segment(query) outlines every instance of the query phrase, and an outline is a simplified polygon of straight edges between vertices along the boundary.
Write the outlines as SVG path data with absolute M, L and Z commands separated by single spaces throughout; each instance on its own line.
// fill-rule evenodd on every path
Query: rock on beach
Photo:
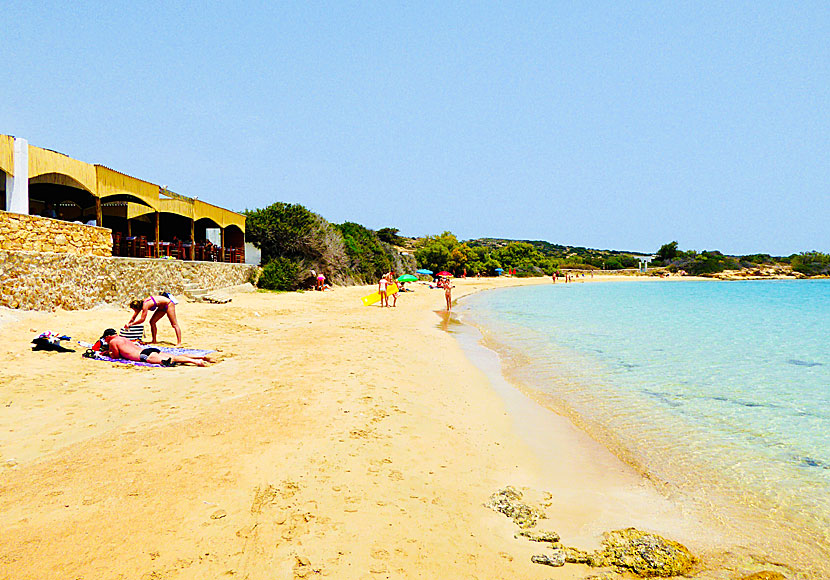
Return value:
M 626 569 L 645 577 L 668 577 L 686 574 L 692 569 L 695 559 L 686 547 L 679 543 L 657 535 L 631 528 L 604 533 L 603 549 L 592 554 L 589 562 L 591 566 L 600 567 L 612 566 Z

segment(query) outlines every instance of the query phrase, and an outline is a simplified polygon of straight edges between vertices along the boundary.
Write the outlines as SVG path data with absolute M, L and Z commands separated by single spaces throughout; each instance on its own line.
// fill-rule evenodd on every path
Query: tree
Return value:
M 672 241 L 672 242 L 662 245 L 656 254 L 655 259 L 661 262 L 666 263 L 670 262 L 676 258 L 678 253 L 678 241 Z
M 392 266 L 392 259 L 386 248 L 382 245 L 379 235 L 361 225 L 350 222 L 345 222 L 337 227 L 341 232 L 349 260 L 349 266 L 356 278 L 364 282 L 373 283 L 381 276 L 390 270 Z
M 450 262 L 452 254 L 450 253 L 459 245 L 457 238 L 450 232 L 446 231 L 439 236 L 428 236 L 419 240 L 416 244 L 415 256 L 418 263 L 422 268 L 426 268 L 436 272 L 449 269 L 451 266 Z M 452 265 L 456 265 L 454 261 Z
M 277 202 L 265 208 L 246 211 L 246 238 L 260 248 L 263 264 L 268 264 L 278 258 L 284 258 L 296 263 L 297 282 L 288 286 L 300 287 L 305 284 L 305 280 L 311 276 L 311 268 L 323 274 L 333 282 L 342 283 L 349 280 L 348 274 L 345 270 L 348 262 L 342 236 L 338 230 L 323 218 L 300 205 Z M 283 273 L 294 271 L 282 262 L 279 271 Z
M 377 231 L 377 237 L 382 241 L 388 244 L 402 246 L 405 242 L 404 238 L 398 235 L 399 230 L 396 228 L 388 228 L 382 228 Z

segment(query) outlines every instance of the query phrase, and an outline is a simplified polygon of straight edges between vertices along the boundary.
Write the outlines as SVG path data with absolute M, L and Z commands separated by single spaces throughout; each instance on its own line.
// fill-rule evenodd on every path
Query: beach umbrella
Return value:
M 496 268 L 495 271 L 499 272 L 503 272 L 504 270 L 501 268 Z
M 451 273 L 446 271 L 442 271 L 437 274 L 437 276 L 449 277 L 453 277 Z
M 419 279 L 415 276 L 411 274 L 405 274 L 398 277 L 396 281 L 403 282 L 413 282 L 418 280 Z
M 426 269 L 420 269 L 416 271 L 418 274 L 427 275 L 431 275 L 434 273 L 430 270 Z

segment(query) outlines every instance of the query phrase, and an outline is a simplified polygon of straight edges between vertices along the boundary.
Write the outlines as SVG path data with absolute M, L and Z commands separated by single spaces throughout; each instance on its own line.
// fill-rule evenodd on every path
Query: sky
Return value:
M 266 207 L 275 202 L 299 203 L 335 223 L 353 221 L 374 229 L 392 226 L 408 237 L 452 232 L 462 239 L 485 237 L 540 240 L 594 248 L 650 252 L 675 239 L 681 249 L 781 255 L 830 247 L 830 2 L 790 2 L 406 2 L 47 2 L 6 0 L 0 58 L 0 131 L 91 163 L 96 163 L 236 211 Z

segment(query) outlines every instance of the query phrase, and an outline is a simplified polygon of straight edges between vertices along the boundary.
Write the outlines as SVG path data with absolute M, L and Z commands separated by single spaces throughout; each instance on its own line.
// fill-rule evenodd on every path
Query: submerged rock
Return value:
M 547 517 L 545 513 L 539 508 L 522 503 L 523 494 L 511 486 L 507 486 L 491 495 L 485 506 L 509 517 L 521 528 L 531 528 L 535 526 L 539 519 L 543 519 Z
M 740 580 L 787 580 L 785 576 L 779 572 L 773 571 L 762 571 L 760 572 L 754 573 L 747 576 L 743 576 Z
M 538 564 L 546 565 L 554 567 L 559 567 L 564 566 L 566 559 L 564 550 L 553 550 L 552 554 L 536 555 L 531 557 L 531 562 Z
M 604 533 L 603 549 L 591 555 L 589 564 L 596 567 L 613 566 L 626 569 L 645 577 L 653 576 L 670 577 L 688 573 L 691 569 L 695 559 L 686 547 L 674 541 L 666 539 L 658 535 L 640 531 L 633 528 L 622 529 Z

